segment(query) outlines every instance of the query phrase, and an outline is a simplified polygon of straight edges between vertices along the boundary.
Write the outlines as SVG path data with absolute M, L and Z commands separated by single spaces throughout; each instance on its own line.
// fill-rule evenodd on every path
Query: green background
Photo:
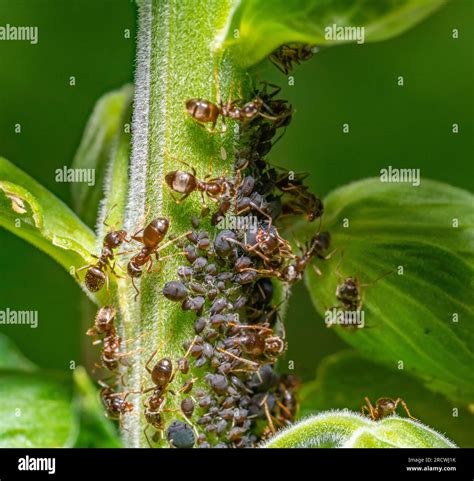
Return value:
M 422 178 L 434 178 L 472 191 L 473 113 L 473 40 L 472 25 L 474 2 L 470 0 L 454 0 L 418 27 L 395 39 L 375 44 L 342 46 L 323 50 L 294 71 L 294 86 L 267 61 L 256 68 L 257 77 L 283 85 L 283 96 L 290 100 L 296 109 L 293 123 L 269 156 L 272 161 L 296 171 L 311 171 L 310 186 L 322 196 L 347 182 L 379 174 L 380 169 L 388 166 L 420 168 Z M 94 104 L 100 95 L 133 80 L 136 16 L 135 3 L 127 0 L 0 0 L 0 24 L 39 26 L 39 44 L 31 45 L 27 42 L 0 42 L 0 154 L 15 163 L 70 205 L 69 185 L 54 182 L 54 169 L 70 164 L 81 137 L 84 126 Z M 43 367 L 68 369 L 70 360 L 85 363 L 88 348 L 82 311 L 88 312 L 84 296 L 72 278 L 44 254 L 5 231 L 0 231 L 0 308 L 39 310 L 39 327 L 35 331 L 26 326 L 1 326 L 2 332 L 13 338 L 28 357 Z M 312 378 L 319 361 L 327 355 L 343 348 L 344 344 L 333 332 L 327 329 L 312 307 L 304 286 L 294 288 L 288 315 L 289 360 L 294 360 L 297 374 L 307 379 Z M 452 123 L 459 123 L 459 134 L 451 133 Z M 14 134 L 15 123 L 22 125 L 22 134 Z M 350 124 L 350 134 L 342 133 L 343 123 Z M 76 86 L 69 86 L 69 76 L 76 76 Z M 459 29 L 459 39 L 452 39 L 453 28 Z M 404 76 L 404 87 L 397 86 L 398 76 Z M 125 29 L 131 30 L 131 39 L 124 38 Z

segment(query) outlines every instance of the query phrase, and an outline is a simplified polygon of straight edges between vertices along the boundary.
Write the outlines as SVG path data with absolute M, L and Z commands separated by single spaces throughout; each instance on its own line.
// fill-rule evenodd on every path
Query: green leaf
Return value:
M 303 417 L 333 408 L 340 409 L 360 410 L 366 395 L 373 403 L 380 397 L 402 398 L 407 404 L 412 415 L 442 433 L 449 433 L 450 438 L 459 445 L 463 447 L 474 447 L 474 416 L 464 407 L 450 403 L 443 396 L 433 393 L 422 386 L 416 379 L 402 371 L 389 370 L 385 367 L 376 364 L 353 351 L 344 351 L 328 357 L 320 364 L 315 380 L 305 384 L 300 394 L 300 411 L 299 415 Z M 402 416 L 406 416 L 401 405 L 397 411 Z
M 86 183 L 71 183 L 71 189 L 74 209 L 78 214 L 89 226 L 93 226 L 96 221 L 99 205 L 104 195 L 104 190 L 113 192 L 113 197 L 117 197 L 111 205 L 119 204 L 116 212 L 121 212 L 120 208 L 124 203 L 127 190 L 128 174 L 128 154 L 130 142 L 130 132 L 124 130 L 125 124 L 130 125 L 130 118 L 133 93 L 133 86 L 128 84 L 120 89 L 107 93 L 98 100 L 87 124 L 80 144 L 71 167 L 75 169 L 95 169 L 95 186 L 90 186 Z M 111 184 L 114 188 L 110 189 Z
M 31 371 L 36 369 L 36 366 L 28 359 L 23 355 L 14 343 L 6 336 L 0 333 L 0 369 L 14 369 L 18 370 Z
M 114 448 L 121 447 L 121 443 L 116 430 L 112 422 L 107 419 L 104 413 L 104 408 L 99 399 L 99 394 L 93 383 L 88 376 L 84 368 L 79 367 L 74 370 L 73 376 L 76 390 L 75 403 L 75 408 L 79 418 L 80 430 L 76 441 L 74 447 L 101 448 Z
M 369 42 L 385 40 L 400 34 L 417 24 L 445 3 L 445 0 L 288 0 L 241 0 L 237 5 L 217 45 L 224 48 L 232 46 L 237 49 L 238 57 L 244 66 L 250 66 L 259 62 L 280 45 L 293 42 L 321 45 L 333 45 L 345 42 L 327 37 L 325 29 L 335 24 L 339 27 L 365 27 L 365 41 Z
M 325 447 L 394 448 L 453 448 L 457 446 L 439 433 L 429 427 L 408 419 L 404 419 L 393 416 L 376 422 L 346 410 L 340 411 L 334 410 L 310 417 L 278 433 L 261 447 L 270 448 L 320 448 Z
M 333 244 L 338 250 L 328 262 L 319 263 L 324 276 L 318 277 L 308 268 L 306 280 L 313 301 L 320 314 L 339 304 L 335 296 L 336 286 L 349 276 L 357 277 L 362 285 L 362 311 L 365 317 L 365 328 L 351 330 L 337 325 L 331 327 L 350 344 L 375 361 L 384 363 L 393 369 L 402 368 L 422 379 L 429 388 L 442 393 L 454 400 L 470 403 L 474 396 L 474 335 L 472 295 L 474 228 L 473 196 L 468 192 L 436 182 L 424 180 L 418 188 L 403 184 L 384 184 L 376 179 L 369 179 L 348 185 L 330 194 L 325 202 L 327 215 L 323 226 L 333 234 Z M 374 283 L 376 279 L 388 272 L 392 273 Z
M 72 386 L 69 377 L 57 373 L 37 372 L 30 373 L 17 371 L 1 370 L 0 375 L 0 436 L 0 447 L 26 447 L 30 448 L 39 447 L 72 447 L 77 434 L 77 426 L 72 406 Z
M 71 266 L 80 266 L 92 260 L 90 253 L 96 251 L 95 236 L 65 204 L 32 178 L 4 158 L 0 158 L 0 225 L 47 253 L 66 269 L 70 271 Z

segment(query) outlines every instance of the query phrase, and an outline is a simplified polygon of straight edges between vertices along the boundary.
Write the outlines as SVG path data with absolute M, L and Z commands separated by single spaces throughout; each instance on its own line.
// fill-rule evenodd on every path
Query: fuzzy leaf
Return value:
M 390 370 L 383 366 L 374 363 L 353 351 L 345 351 L 327 357 L 319 366 L 315 380 L 305 384 L 300 394 L 300 415 L 304 417 L 334 408 L 339 409 L 347 408 L 353 410 L 360 410 L 366 395 L 374 404 L 379 397 L 401 397 L 407 403 L 412 415 L 441 432 L 446 432 L 459 445 L 463 447 L 474 447 L 474 416 L 466 408 L 451 403 L 441 395 L 432 393 L 421 385 L 417 380 L 403 371 L 395 370 Z M 397 412 L 402 416 L 407 415 L 400 404 Z M 455 407 L 457 411 L 455 416 Z
M 120 89 L 107 93 L 98 100 L 87 124 L 80 144 L 71 167 L 75 169 L 95 169 L 95 186 L 90 186 L 86 183 L 71 183 L 71 189 L 74 208 L 78 214 L 89 226 L 93 226 L 96 220 L 99 206 L 104 194 L 104 189 L 111 190 L 108 186 L 113 185 L 114 194 L 122 193 L 126 196 L 128 159 L 128 150 L 130 134 L 124 132 L 124 123 L 130 123 L 130 111 L 133 93 L 133 86 L 127 84 Z M 123 136 L 128 139 L 126 147 L 125 162 L 115 162 L 117 152 L 123 148 L 122 142 Z M 111 185 L 110 181 L 115 181 Z
M 333 246 L 339 249 L 328 262 L 319 263 L 324 276 L 316 276 L 311 269 L 307 270 L 307 284 L 313 301 L 318 311 L 323 314 L 330 308 L 341 305 L 335 296 L 336 286 L 349 276 L 357 277 L 362 285 L 362 311 L 365 317 L 365 328 L 350 330 L 338 325 L 331 327 L 350 344 L 375 361 L 385 363 L 392 369 L 404 369 L 422 379 L 430 389 L 440 392 L 455 400 L 471 402 L 474 396 L 474 334 L 471 284 L 474 271 L 473 247 L 474 243 L 474 199 L 470 193 L 441 183 L 423 180 L 421 186 L 415 187 L 404 184 L 384 184 L 376 179 L 369 179 L 348 185 L 330 194 L 325 202 L 327 215 L 323 226 L 333 234 Z M 372 282 L 388 272 L 392 272 L 377 282 Z
M 0 447 L 43 447 L 71 447 L 77 434 L 77 426 L 72 406 L 72 386 L 69 378 L 57 373 L 37 372 L 30 373 L 17 371 L 0 370 L 0 397 L 2 401 L 0 405 Z
M 90 253 L 95 251 L 95 236 L 69 208 L 59 199 L 24 172 L 5 159 L 0 157 L 0 225 L 15 234 L 34 245 L 48 254 L 66 269 L 70 271 L 71 266 L 79 266 L 92 260 Z
M 385 40 L 400 34 L 417 24 L 445 3 L 445 0 L 295 0 L 291 1 L 279 0 L 241 0 L 236 7 L 221 38 L 217 41 L 218 46 L 237 47 L 238 56 L 243 65 L 250 66 L 257 63 L 279 46 L 286 43 L 297 42 L 320 45 L 331 45 L 344 43 L 348 41 L 334 40 L 325 35 L 325 29 L 335 24 L 339 27 L 365 27 L 365 41 L 369 42 Z
M 409 419 L 404 419 L 393 416 L 376 422 L 346 410 L 340 411 L 334 410 L 310 417 L 278 433 L 262 447 L 269 448 L 299 448 L 346 447 L 383 448 L 387 447 L 396 448 L 453 448 L 457 446 L 442 435 L 427 426 Z

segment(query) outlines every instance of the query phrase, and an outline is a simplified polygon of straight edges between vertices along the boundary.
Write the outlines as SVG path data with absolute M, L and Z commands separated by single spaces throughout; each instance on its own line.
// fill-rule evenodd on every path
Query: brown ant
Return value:
M 244 102 L 240 99 L 232 101 L 229 96 L 227 103 L 223 103 L 220 99 L 217 105 L 205 99 L 194 98 L 186 100 L 185 105 L 187 112 L 200 124 L 206 124 L 211 123 L 212 127 L 207 131 L 214 132 L 218 118 L 221 116 L 224 124 L 224 132 L 225 130 L 225 118 L 229 118 L 241 122 L 248 122 L 259 116 L 269 120 L 278 120 L 278 117 L 272 115 L 272 111 L 262 98 L 258 94 L 255 98 L 248 102 Z M 263 109 L 268 110 L 266 114 Z
M 108 334 L 115 330 L 114 322 L 116 315 L 116 311 L 114 307 L 110 306 L 104 306 L 99 309 L 95 317 L 94 326 L 89 329 L 86 333 L 86 335 L 95 337 L 104 334 Z M 95 341 L 94 344 L 98 343 L 98 341 Z
M 127 238 L 127 232 L 123 230 L 118 230 L 116 231 L 112 231 L 106 234 L 103 241 L 103 245 L 101 253 L 99 257 L 95 256 L 98 260 L 96 264 L 90 264 L 80 268 L 75 271 L 75 275 L 79 279 L 77 273 L 85 269 L 87 269 L 84 281 L 87 288 L 90 292 L 98 292 L 106 282 L 108 290 L 108 277 L 106 272 L 109 267 L 116 277 L 121 277 L 115 272 L 114 253 L 114 249 L 118 248 L 124 242 L 130 242 Z M 104 225 L 107 225 L 106 221 L 104 219 Z
M 164 429 L 163 419 L 161 414 L 164 412 L 175 412 L 175 410 L 168 410 L 163 408 L 166 400 L 165 394 L 168 392 L 175 394 L 169 387 L 173 380 L 178 370 L 185 371 L 185 361 L 189 355 L 194 344 L 194 339 L 184 357 L 179 360 L 178 367 L 174 370 L 172 360 L 166 357 L 158 360 L 152 368 L 148 367 L 160 348 L 158 348 L 152 353 L 145 365 L 145 369 L 149 374 L 154 385 L 148 389 L 142 390 L 143 394 L 151 391 L 152 393 L 145 402 L 145 417 L 147 421 L 147 425 L 144 431 L 145 436 L 151 448 L 151 445 L 147 433 L 149 426 L 155 427 L 156 431 L 161 433 Z M 186 383 L 179 391 L 189 390 L 188 383 Z
M 272 52 L 269 57 L 270 61 L 283 73 L 287 76 L 293 68 L 293 64 L 299 65 L 303 61 L 309 60 L 317 49 L 317 47 L 311 45 L 305 44 L 293 43 L 282 45 Z
M 123 414 L 131 412 L 133 409 L 133 404 L 125 399 L 131 394 L 139 393 L 139 391 L 129 391 L 125 393 L 117 392 L 109 385 L 100 380 L 99 383 L 102 388 L 100 392 L 100 397 L 106 409 L 106 414 L 110 419 L 119 420 Z
M 368 397 L 366 395 L 365 399 L 366 405 L 362 406 L 362 415 L 365 415 L 365 411 L 372 420 L 376 421 L 386 417 L 392 414 L 394 414 L 399 404 L 401 404 L 404 409 L 409 417 L 414 420 L 418 420 L 412 416 L 409 410 L 407 405 L 403 399 L 399 398 L 394 399 L 390 398 L 379 398 L 376 403 L 375 408 L 371 403 Z
M 185 200 L 192 192 L 196 191 L 200 192 L 203 205 L 205 205 L 204 197 L 204 193 L 212 200 L 216 202 L 224 195 L 229 195 L 233 187 L 223 176 L 209 179 L 208 181 L 200 180 L 196 177 L 196 169 L 185 162 L 180 160 L 180 162 L 191 168 L 191 172 L 187 172 L 179 170 L 168 172 L 165 177 L 165 181 L 171 190 L 184 195 L 178 199 L 172 194 L 173 198 L 178 205 Z
M 189 234 L 189 232 L 174 238 L 168 242 L 159 247 L 160 242 L 165 238 L 169 228 L 169 222 L 167 218 L 158 217 L 149 223 L 145 228 L 141 229 L 131 236 L 132 239 L 143 244 L 143 247 L 130 260 L 127 266 L 127 274 L 131 277 L 133 286 L 136 292 L 135 300 L 138 295 L 139 291 L 135 284 L 134 279 L 142 276 L 142 269 L 145 264 L 148 264 L 148 272 L 152 270 L 153 262 L 152 255 L 154 254 L 157 261 L 166 259 L 158 257 L 161 250 Z M 137 235 L 142 231 L 143 235 Z

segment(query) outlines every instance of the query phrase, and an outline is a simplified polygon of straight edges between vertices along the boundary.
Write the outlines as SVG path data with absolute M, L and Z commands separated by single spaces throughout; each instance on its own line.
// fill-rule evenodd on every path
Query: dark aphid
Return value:
M 213 374 L 206 376 L 210 385 L 210 386 L 215 393 L 219 395 L 222 395 L 226 393 L 228 389 L 228 382 L 225 376 L 219 374 L 211 375 Z
M 395 413 L 396 409 L 400 403 L 409 417 L 414 420 L 418 420 L 412 416 L 409 410 L 407 405 L 403 399 L 399 398 L 394 399 L 388 398 L 379 398 L 376 403 L 375 408 L 371 403 L 368 397 L 365 397 L 366 404 L 362 408 L 362 415 L 365 415 L 365 412 L 367 412 L 369 417 L 376 421 Z
M 191 310 L 192 311 L 199 312 L 201 311 L 203 307 L 205 302 L 205 298 L 201 296 L 196 296 L 198 297 L 189 297 L 184 300 L 181 307 L 185 311 Z
M 188 286 L 191 291 L 196 294 L 200 294 L 202 295 L 206 294 L 206 289 L 204 286 L 197 282 L 189 282 Z
M 196 334 L 200 334 L 205 328 L 207 325 L 207 319 L 202 317 L 200 318 L 198 318 L 195 322 L 194 327 Z
M 181 409 L 183 413 L 187 418 L 191 417 L 194 411 L 194 406 L 195 408 L 194 401 L 189 397 L 185 397 L 181 402 Z
M 204 257 L 197 257 L 193 263 L 192 266 L 195 271 L 201 271 L 207 266 L 208 262 L 206 258 Z
M 187 246 L 184 250 L 184 252 L 185 256 L 188 261 L 188 262 L 192 263 L 197 259 L 198 255 L 197 256 L 196 248 L 192 246 Z
M 194 214 L 191 218 L 191 223 L 194 229 L 195 229 L 199 228 L 200 224 L 200 220 Z
M 170 300 L 178 302 L 179 301 L 183 301 L 188 296 L 189 292 L 186 286 L 182 283 L 178 281 L 170 281 L 165 284 L 162 292 L 165 297 Z
M 210 309 L 211 316 L 217 314 L 219 314 L 228 307 L 228 303 L 227 299 L 223 298 L 219 298 L 215 299 Z
M 167 438 L 171 446 L 177 448 L 191 448 L 194 446 L 196 438 L 193 429 L 187 424 L 183 422 L 178 420 L 174 420 L 168 428 L 166 432 Z
M 236 234 L 232 231 L 228 230 L 223 230 L 218 233 L 214 242 L 215 252 L 222 258 L 226 258 L 232 255 L 235 249 L 235 244 L 230 240 L 237 240 Z
M 235 275 L 233 280 L 238 284 L 243 285 L 248 284 L 254 281 L 257 277 L 258 273 L 255 271 L 244 271 L 246 272 L 241 272 Z
M 241 270 L 246 269 L 253 267 L 254 264 L 252 260 L 248 257 L 243 255 L 238 258 L 234 264 L 234 270 L 237 272 L 243 271 Z
M 194 274 L 194 270 L 189 266 L 180 266 L 177 271 L 179 277 L 180 277 L 183 279 L 188 280 L 192 279 L 192 278 Z
M 187 357 L 183 357 L 178 360 L 178 369 L 181 373 L 186 374 L 189 372 L 190 366 L 189 360 Z
M 199 239 L 198 238 L 198 234 L 194 231 L 190 231 L 186 236 L 186 237 L 191 243 L 196 245 L 197 244 Z

